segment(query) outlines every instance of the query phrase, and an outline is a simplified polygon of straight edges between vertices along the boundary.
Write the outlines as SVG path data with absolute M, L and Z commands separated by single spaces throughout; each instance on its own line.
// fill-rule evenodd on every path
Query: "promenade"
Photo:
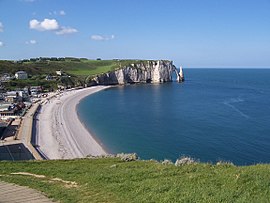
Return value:
M 20 160 L 20 156 L 23 159 L 31 159 L 33 158 L 37 160 L 41 160 L 43 159 L 41 156 L 34 147 L 31 142 L 32 137 L 33 133 L 33 122 L 34 116 L 40 104 L 38 103 L 33 103 L 33 104 L 28 110 L 24 117 L 23 117 L 21 125 L 16 136 L 16 137 L 15 141 L 10 139 L 6 141 L 1 141 L 0 146 L 2 147 L 0 152 L 3 153 L 0 157 L 11 157 L 11 160 Z
M 36 160 L 41 160 L 43 159 L 31 143 L 32 134 L 33 128 L 33 122 L 34 116 L 40 104 L 38 103 L 33 103 L 32 107 L 30 108 L 24 117 L 21 126 L 19 130 L 17 139 L 21 141 L 28 149 Z

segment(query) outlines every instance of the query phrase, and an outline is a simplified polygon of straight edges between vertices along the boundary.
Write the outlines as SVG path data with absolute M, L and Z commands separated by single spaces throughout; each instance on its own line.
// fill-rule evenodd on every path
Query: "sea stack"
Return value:
M 180 66 L 180 71 L 178 75 L 177 79 L 179 83 L 184 82 L 184 75 L 182 66 Z
M 182 82 L 183 80 L 184 82 L 184 75 L 182 66 L 180 66 L 180 71 L 179 76 Z

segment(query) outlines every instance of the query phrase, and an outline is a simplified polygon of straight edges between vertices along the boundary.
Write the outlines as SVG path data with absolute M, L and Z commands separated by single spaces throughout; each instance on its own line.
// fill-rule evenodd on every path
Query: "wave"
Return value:
M 235 106 L 232 104 L 237 103 L 244 102 L 245 100 L 239 97 L 237 98 L 231 98 L 230 100 L 226 101 L 225 101 L 222 103 L 229 107 L 233 109 L 233 110 L 237 112 L 243 117 L 247 119 L 251 118 L 246 114 L 240 110 Z

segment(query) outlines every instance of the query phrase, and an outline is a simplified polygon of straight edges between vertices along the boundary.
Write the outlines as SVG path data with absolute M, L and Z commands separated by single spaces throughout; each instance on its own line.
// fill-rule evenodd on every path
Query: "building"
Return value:
M 11 103 L 15 103 L 21 101 L 22 101 L 22 97 L 18 94 L 20 93 L 16 91 L 9 91 L 11 92 L 6 92 L 5 95 L 5 101 Z
M 32 96 L 36 96 L 42 92 L 42 90 L 41 86 L 32 86 L 31 85 L 30 90 Z
M 16 114 L 17 112 L 15 107 L 16 106 L 10 103 L 3 103 L 1 104 L 0 105 L 0 117 L 1 119 L 13 117 L 19 116 Z
M 58 89 L 62 90 L 66 89 L 66 86 L 59 84 L 57 85 Z
M 15 73 L 15 78 L 17 79 L 24 80 L 28 78 L 28 74 L 24 71 L 19 71 Z
M 5 119 L 16 118 L 20 116 L 17 111 L 16 109 L 11 109 L 13 110 L 5 111 L 0 111 L 0 117 L 1 119 Z
M 22 90 L 18 91 L 17 90 L 18 95 L 18 99 L 19 103 L 21 101 L 29 101 L 29 96 L 28 91 Z
M 63 74 L 63 71 L 61 70 L 57 71 L 56 70 L 56 74 L 60 76 L 64 75 Z
M 0 93 L 0 100 L 4 100 L 5 98 L 4 94 L 2 93 Z
M 45 79 L 48 81 L 54 80 L 53 79 L 53 78 L 50 74 L 48 75 L 47 75 Z
M 9 103 L 0 103 L 0 112 L 4 112 L 9 111 L 13 108 L 13 104 Z
M 7 82 L 15 78 L 8 73 L 3 73 L 0 77 L 0 81 L 3 82 Z

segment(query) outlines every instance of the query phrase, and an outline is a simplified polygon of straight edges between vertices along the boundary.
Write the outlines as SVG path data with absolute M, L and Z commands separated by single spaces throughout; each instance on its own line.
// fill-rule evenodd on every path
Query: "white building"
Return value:
M 1 103 L 0 106 L 0 112 L 8 111 L 12 108 L 12 104 L 10 103 Z
M 16 79 L 20 79 L 23 80 L 28 78 L 28 74 L 24 71 L 19 71 L 15 73 L 15 77 Z
M 2 82 L 6 82 L 12 80 L 10 79 L 14 79 L 14 76 L 12 76 L 8 73 L 5 73 L 0 76 L 0 81 Z
M 57 71 L 56 70 L 56 74 L 60 76 L 64 75 L 63 74 L 63 71 L 61 70 Z
M 0 100 L 4 100 L 5 98 L 3 93 L 0 93 Z

